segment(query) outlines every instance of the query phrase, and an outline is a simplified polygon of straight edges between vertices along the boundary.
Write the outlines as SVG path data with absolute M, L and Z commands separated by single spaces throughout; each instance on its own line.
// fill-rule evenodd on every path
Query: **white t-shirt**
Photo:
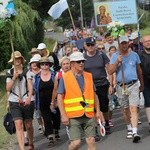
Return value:
M 25 79 L 24 75 L 21 80 L 21 82 L 19 79 L 15 80 L 12 88 L 12 92 L 10 92 L 10 94 L 8 98 L 8 101 L 15 102 L 19 102 L 19 95 L 21 95 L 21 98 L 24 102 L 28 96 L 27 93 L 27 88 L 26 90 L 27 85 L 26 80 L 30 79 L 31 79 L 31 78 L 30 74 L 26 74 L 26 79 Z M 6 82 L 7 83 L 9 83 L 12 79 L 11 77 L 7 77 Z M 10 71 L 9 69 L 7 73 L 10 73 Z

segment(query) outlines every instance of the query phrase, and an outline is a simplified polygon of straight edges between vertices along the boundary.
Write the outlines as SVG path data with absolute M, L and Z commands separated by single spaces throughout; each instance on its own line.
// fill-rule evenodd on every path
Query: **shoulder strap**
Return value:
M 62 71 L 59 71 L 58 74 L 58 81 L 62 76 Z
M 99 51 L 101 52 L 98 52 L 98 55 L 102 58 L 104 67 L 105 67 L 105 63 L 104 59 L 103 52 Z
M 6 77 L 7 78 L 12 78 L 13 77 L 14 69 L 15 68 L 11 68 L 8 73 L 8 71 L 7 70 Z

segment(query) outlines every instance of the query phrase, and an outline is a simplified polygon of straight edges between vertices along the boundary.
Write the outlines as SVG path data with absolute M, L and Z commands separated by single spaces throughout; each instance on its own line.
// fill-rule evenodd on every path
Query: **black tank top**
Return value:
M 49 81 L 43 81 L 41 78 L 39 85 L 39 94 L 40 104 L 40 108 L 47 108 L 45 107 L 49 108 L 51 102 L 52 94 L 54 86 L 54 83 L 51 78 Z

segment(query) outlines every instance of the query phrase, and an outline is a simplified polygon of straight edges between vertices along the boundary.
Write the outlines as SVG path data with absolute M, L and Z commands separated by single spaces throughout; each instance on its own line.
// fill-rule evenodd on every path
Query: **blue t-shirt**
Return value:
M 59 84 L 57 92 L 59 94 L 64 94 L 65 92 L 65 87 L 63 78 L 61 78 L 59 82 Z M 79 76 L 76 76 L 76 79 L 83 94 L 84 86 L 84 80 L 83 75 Z
M 122 62 L 124 72 L 125 82 L 126 83 L 127 83 L 133 80 L 137 80 L 138 79 L 137 74 L 137 64 L 140 64 L 141 62 L 139 57 L 138 54 L 132 51 L 128 54 L 128 55 L 123 57 Z M 116 72 L 116 78 L 117 82 L 122 82 L 122 74 L 120 65 L 119 64 Z M 119 52 L 117 52 L 113 54 L 110 61 L 110 64 L 114 64 L 116 62 L 119 55 Z

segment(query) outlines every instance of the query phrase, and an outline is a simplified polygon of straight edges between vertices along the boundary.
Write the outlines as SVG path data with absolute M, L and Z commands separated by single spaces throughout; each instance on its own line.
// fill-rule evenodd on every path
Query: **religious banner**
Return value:
M 94 4 L 95 19 L 97 27 L 98 26 L 106 26 L 111 22 L 121 22 L 125 24 L 136 24 L 138 21 L 137 17 L 136 2 L 135 0 L 118 0 L 106 1 L 100 2 L 97 0 L 93 0 Z

